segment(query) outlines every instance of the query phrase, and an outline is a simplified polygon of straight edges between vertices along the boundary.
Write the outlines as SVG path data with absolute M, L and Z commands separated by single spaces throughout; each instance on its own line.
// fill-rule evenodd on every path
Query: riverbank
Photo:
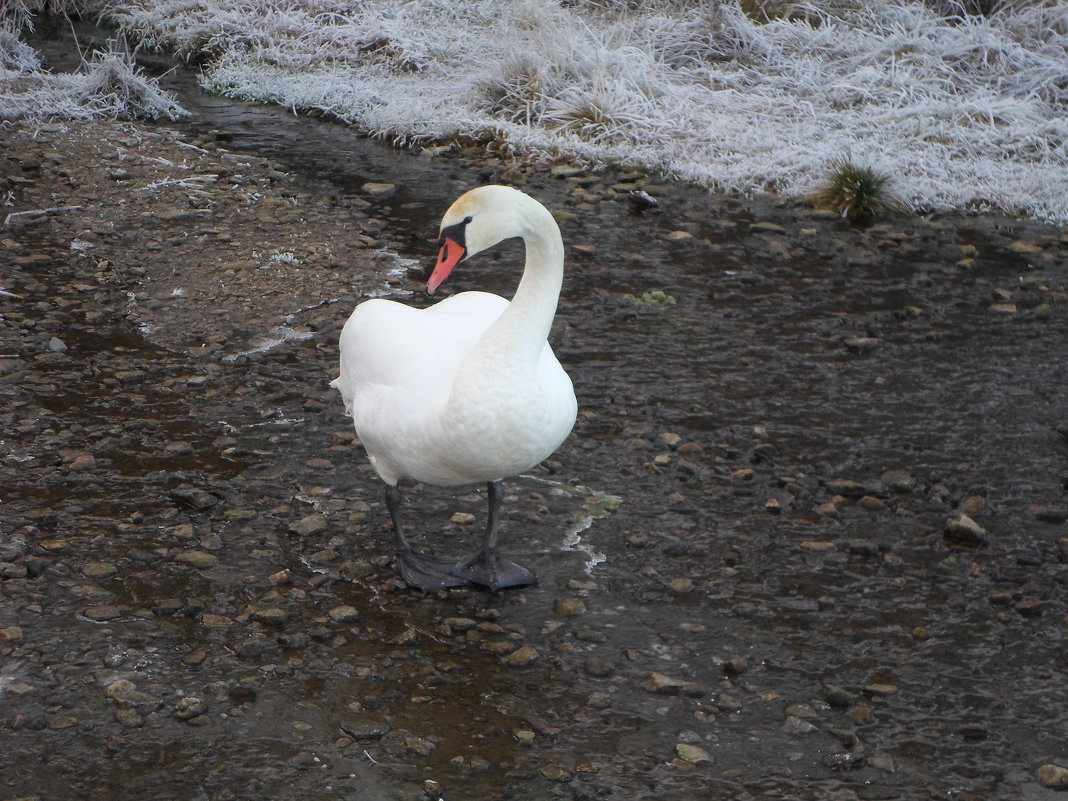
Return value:
M 363 147 L 342 127 L 273 120 L 277 151 L 268 158 L 240 149 L 251 125 L 228 117 L 188 128 L 113 122 L 8 127 L 3 141 L 8 203 L 1 237 L 12 267 L 3 284 L 3 503 L 0 745 L 13 767 L 47 761 L 48 770 L 2 769 L 3 797 L 326 798 L 470 799 L 623 798 L 1046 798 L 1068 753 L 1055 713 L 1065 681 L 1065 501 L 1063 410 L 1068 240 L 1059 228 L 994 217 L 900 218 L 862 232 L 821 211 L 764 198 L 712 195 L 641 174 L 537 167 L 482 152 L 423 154 Z M 580 423 L 551 464 L 509 484 L 503 546 L 537 569 L 541 585 L 495 596 L 467 589 L 425 596 L 402 587 L 392 566 L 387 514 L 333 390 L 337 332 L 355 301 L 384 292 L 420 304 L 421 266 L 433 257 L 436 217 L 463 188 L 488 180 L 518 183 L 559 214 L 568 250 L 567 280 L 552 340 L 580 395 Z M 479 536 L 480 496 L 415 489 L 409 516 L 432 547 L 460 551 Z M 447 288 L 511 292 L 516 251 L 466 262 Z M 319 137 L 342 156 L 335 165 L 300 150 Z M 639 213 L 627 196 L 641 188 L 660 202 Z

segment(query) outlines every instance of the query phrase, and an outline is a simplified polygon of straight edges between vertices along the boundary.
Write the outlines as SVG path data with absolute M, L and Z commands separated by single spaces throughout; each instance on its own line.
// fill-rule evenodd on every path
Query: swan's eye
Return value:
M 441 230 L 439 240 L 439 246 L 444 244 L 445 240 L 449 239 L 462 247 L 466 247 L 465 238 L 465 231 L 467 224 L 471 221 L 472 217 L 467 217 L 462 221 L 446 227 Z
M 467 224 L 471 223 L 473 218 L 470 216 L 466 216 L 463 221 L 463 224 Z

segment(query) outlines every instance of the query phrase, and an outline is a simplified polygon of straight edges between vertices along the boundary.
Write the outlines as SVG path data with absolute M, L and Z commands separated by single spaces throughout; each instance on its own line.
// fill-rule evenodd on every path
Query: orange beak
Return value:
M 427 283 L 427 293 L 432 295 L 444 281 L 455 267 L 463 258 L 466 253 L 466 248 L 451 238 L 446 237 L 442 240 L 436 264 Z

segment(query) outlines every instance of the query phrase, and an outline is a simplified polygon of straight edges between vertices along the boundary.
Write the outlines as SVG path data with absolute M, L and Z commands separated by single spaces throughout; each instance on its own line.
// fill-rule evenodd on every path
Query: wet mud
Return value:
M 182 100 L 196 115 L 177 127 L 123 123 L 15 125 L 3 130 L 2 441 L 0 576 L 0 798 L 317 799 L 1055 799 L 1068 761 L 1068 525 L 1068 236 L 1063 229 L 995 217 L 899 217 L 861 231 L 814 207 L 705 193 L 635 172 L 526 165 L 474 146 L 427 153 L 364 140 L 340 126 L 198 95 L 186 83 Z M 575 382 L 581 412 L 573 435 L 546 465 L 508 483 L 501 545 L 540 575 L 538 586 L 493 594 L 470 588 L 423 595 L 397 580 L 382 497 L 333 389 L 340 327 L 357 301 L 382 294 L 419 305 L 440 214 L 463 189 L 489 181 L 515 183 L 559 214 L 568 264 L 552 344 Z M 466 552 L 479 540 L 485 489 L 406 488 L 411 538 L 436 552 Z M 508 245 L 463 264 L 443 290 L 487 289 L 508 295 L 518 279 L 519 249 Z M 641 188 L 660 204 L 639 213 L 627 197 Z

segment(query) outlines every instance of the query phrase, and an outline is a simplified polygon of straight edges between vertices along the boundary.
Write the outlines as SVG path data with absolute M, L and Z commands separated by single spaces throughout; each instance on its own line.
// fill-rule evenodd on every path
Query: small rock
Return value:
M 896 769 L 894 761 L 891 755 L 884 752 L 877 752 L 867 759 L 867 764 L 872 767 L 887 773 L 894 773 Z
M 183 485 L 170 491 L 170 497 L 173 499 L 198 510 L 203 510 L 208 509 L 216 505 L 218 500 L 215 496 L 208 492 L 187 485 Z
M 353 623 L 359 620 L 361 616 L 359 611 L 354 607 L 350 605 L 341 605 L 331 609 L 328 613 L 329 618 L 334 622 L 344 624 Z
M 882 340 L 874 337 L 851 337 L 843 340 L 843 343 L 849 350 L 860 353 L 866 353 L 871 351 L 882 344 Z
M 403 746 L 407 752 L 420 756 L 430 756 L 436 748 L 436 744 L 432 741 L 428 739 L 415 736 L 411 736 L 403 738 Z
M 557 765 L 547 765 L 539 768 L 539 773 L 547 780 L 560 783 L 570 781 L 572 777 L 571 773 L 562 767 Z
M 122 612 L 119 606 L 107 604 L 108 605 L 100 605 L 87 608 L 83 613 L 86 618 L 97 622 L 115 619 L 121 616 Z
M 49 342 L 48 346 L 50 351 L 58 353 L 62 353 L 67 351 L 68 347 L 62 340 L 57 337 L 52 337 Z
M 190 550 L 179 553 L 174 557 L 174 561 L 182 563 L 197 568 L 211 568 L 217 561 L 214 555 L 202 551 L 194 550 Z
M 255 610 L 252 614 L 252 618 L 258 622 L 264 625 L 276 627 L 284 627 L 290 617 L 290 613 L 280 608 L 274 607 Z
M 455 512 L 450 519 L 452 523 L 460 525 L 468 525 L 476 521 L 476 516 L 470 513 L 464 512 Z
M 760 221 L 752 223 L 749 227 L 749 231 L 757 233 L 785 233 L 785 228 L 779 224 L 769 221 Z
M 384 196 L 394 192 L 396 188 L 395 184 L 384 182 L 366 182 L 361 186 L 361 190 L 365 193 L 374 196 Z
M 795 734 L 807 734 L 818 730 L 818 727 L 812 723 L 797 716 L 791 715 L 786 718 L 784 728 L 787 732 Z
M 581 599 L 572 597 L 563 597 L 557 599 L 554 604 L 554 613 L 561 616 L 577 616 L 583 614 L 586 610 L 586 605 Z
M 206 712 L 207 706 L 203 700 L 194 696 L 186 696 L 178 701 L 174 709 L 174 717 L 183 721 L 188 721 Z
M 845 708 L 852 706 L 858 699 L 858 695 L 837 685 L 825 684 L 823 688 L 823 698 L 834 707 Z
M 883 683 L 872 683 L 865 686 L 865 692 L 871 695 L 886 696 L 892 695 L 898 693 L 898 687 L 895 685 Z
M 21 627 L 15 626 L 0 629 L 0 643 L 9 642 L 17 642 L 22 640 L 23 634 Z
M 1043 522 L 1052 523 L 1064 523 L 1068 518 L 1068 507 L 1062 506 L 1033 506 L 1032 510 L 1038 520 Z
M 342 731 L 357 741 L 378 740 L 388 734 L 391 728 L 387 723 L 368 718 L 351 718 L 342 721 L 339 725 Z
M 675 747 L 676 756 L 680 759 L 695 765 L 712 762 L 712 757 L 706 750 L 698 746 L 687 743 L 678 743 Z
M 835 495 L 839 495 L 850 498 L 861 498 L 868 494 L 868 489 L 862 484 L 856 481 L 849 479 L 830 479 L 825 482 L 824 485 L 828 491 Z
M 136 709 L 130 706 L 121 706 L 114 709 L 113 716 L 116 722 L 123 726 L 131 728 L 141 728 L 144 724 L 144 718 L 138 713 Z
M 319 513 L 312 513 L 291 524 L 288 529 L 289 533 L 298 536 L 309 536 L 325 530 L 328 524 L 325 517 Z
M 662 695 L 677 695 L 681 694 L 693 697 L 699 697 L 704 695 L 704 689 L 698 684 L 691 681 L 675 678 L 655 671 L 650 673 L 642 687 L 650 692 Z
M 524 666 L 532 663 L 539 658 L 538 650 L 531 646 L 523 646 L 500 658 L 501 663 L 508 666 Z
M 1068 768 L 1055 764 L 1049 763 L 1041 766 L 1036 770 L 1036 775 L 1043 786 L 1047 788 L 1061 791 L 1068 790 Z
M 87 578 L 100 579 L 106 579 L 115 576 L 118 572 L 117 568 L 114 564 L 105 562 L 91 562 L 83 566 L 82 572 Z
M 597 656 L 589 656 L 584 663 L 584 669 L 587 674 L 596 678 L 604 678 L 610 676 L 615 670 L 614 664 L 610 660 Z
M 910 492 L 914 489 L 916 481 L 914 477 L 906 470 L 890 470 L 883 473 L 880 478 L 880 482 L 892 491 L 904 493 Z
M 947 540 L 967 545 L 984 546 L 990 544 L 990 538 L 985 529 L 964 513 L 955 518 L 951 518 L 946 521 L 944 528 L 944 535 Z

